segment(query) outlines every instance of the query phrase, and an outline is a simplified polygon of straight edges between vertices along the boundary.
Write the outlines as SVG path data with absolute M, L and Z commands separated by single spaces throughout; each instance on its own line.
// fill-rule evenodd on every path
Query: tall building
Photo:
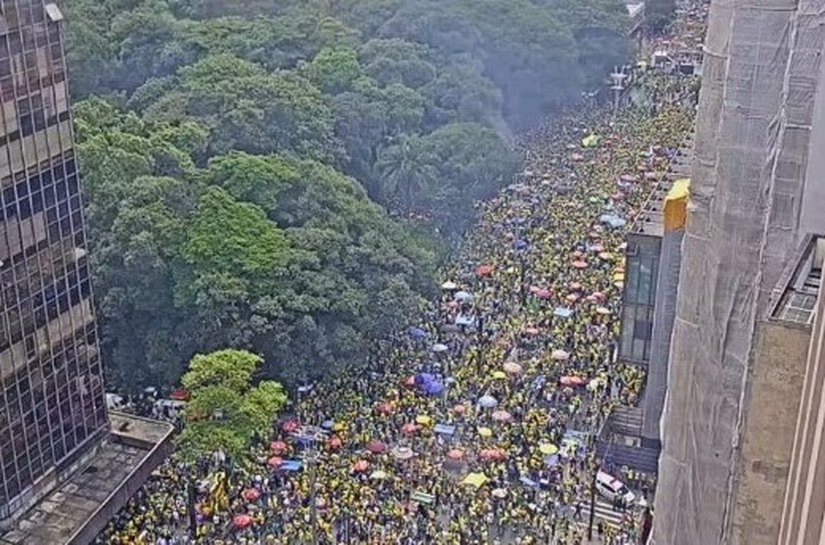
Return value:
M 82 201 L 73 146 L 61 25 L 62 14 L 56 5 L 37 0 L 0 0 L 0 93 L 3 99 L 0 114 L 0 179 L 2 211 L 0 218 L 0 390 L 0 518 L 34 502 L 48 486 L 50 475 L 69 465 L 108 430 L 105 398 L 92 303 Z
M 822 232 L 824 183 L 821 167 L 825 125 L 825 80 L 820 54 L 825 46 L 825 28 L 820 23 L 824 0 L 769 0 L 759 3 L 715 2 L 711 4 L 697 120 L 688 218 L 684 236 L 676 313 L 671 341 L 668 383 L 661 433 L 662 441 L 652 540 L 656 545 L 773 545 L 778 542 L 784 492 L 787 486 L 811 324 L 792 325 L 771 313 L 776 291 L 805 232 Z
M 115 428 L 110 429 L 92 300 L 82 197 L 74 151 L 63 39 L 63 15 L 57 4 L 42 0 L 0 0 L 0 545 L 87 545 L 170 451 L 171 425 L 114 413 L 110 416 Z

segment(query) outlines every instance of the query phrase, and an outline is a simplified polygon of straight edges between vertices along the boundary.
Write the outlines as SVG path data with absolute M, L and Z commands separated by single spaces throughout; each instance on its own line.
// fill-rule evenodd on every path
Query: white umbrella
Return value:
M 464 302 L 472 301 L 473 297 L 474 296 L 470 293 L 465 291 L 460 291 L 455 294 L 454 298 L 457 300 Z
M 451 281 L 445 281 L 441 286 L 442 289 L 447 291 L 454 290 L 457 288 L 457 284 Z
M 498 402 L 495 398 L 489 395 L 485 395 L 478 399 L 478 405 L 484 408 L 491 408 L 496 406 Z
M 432 345 L 432 351 L 438 353 L 443 352 L 448 350 L 448 348 L 446 345 L 439 343 Z
M 559 349 L 553 351 L 551 355 L 552 359 L 559 361 L 564 361 L 568 359 L 569 357 L 569 353 L 563 350 Z

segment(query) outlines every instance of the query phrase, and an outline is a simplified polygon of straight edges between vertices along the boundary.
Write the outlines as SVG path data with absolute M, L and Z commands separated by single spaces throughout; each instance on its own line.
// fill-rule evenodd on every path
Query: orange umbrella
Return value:
M 327 440 L 326 444 L 328 448 L 332 449 L 336 449 L 341 447 L 342 445 L 342 441 L 340 437 L 336 436 L 332 436 Z
M 252 520 L 251 516 L 244 514 L 238 514 L 234 516 L 233 521 L 234 525 L 238 528 L 243 528 L 247 527 L 251 524 Z
M 269 458 L 268 463 L 269 466 L 274 467 L 278 467 L 282 465 L 283 463 L 283 459 L 277 456 L 272 456 L 274 457 Z

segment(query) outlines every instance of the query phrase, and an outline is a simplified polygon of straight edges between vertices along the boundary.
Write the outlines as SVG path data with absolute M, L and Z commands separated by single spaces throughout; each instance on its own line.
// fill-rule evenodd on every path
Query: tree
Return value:
M 263 361 L 259 356 L 243 350 L 224 349 L 210 353 L 194 355 L 181 382 L 191 395 L 185 411 L 185 425 L 178 441 L 188 455 L 206 454 L 220 450 L 237 459 L 248 457 L 248 446 L 255 435 L 265 435 L 278 411 L 287 400 L 280 383 L 265 380 L 255 383 L 252 377 Z

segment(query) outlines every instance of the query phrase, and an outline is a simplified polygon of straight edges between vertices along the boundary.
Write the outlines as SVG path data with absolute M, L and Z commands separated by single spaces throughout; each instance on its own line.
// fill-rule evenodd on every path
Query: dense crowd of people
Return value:
M 100 543 L 173 545 L 185 543 L 272 545 L 315 543 L 468 545 L 494 543 L 581 545 L 586 543 L 593 477 L 599 467 L 593 453 L 594 437 L 615 404 L 635 404 L 645 380 L 641 369 L 614 359 L 624 276 L 624 233 L 691 130 L 693 111 L 682 99 L 695 91 L 692 77 L 665 79 L 653 72 L 636 83 L 655 94 L 666 83 L 668 96 L 656 96 L 657 109 L 628 106 L 612 115 L 607 106 L 584 111 L 541 127 L 520 141 L 526 164 L 519 178 L 492 201 L 477 203 L 480 219 L 451 267 L 444 271 L 441 297 L 431 302 L 409 328 L 384 341 L 371 360 L 301 393 L 249 455 L 254 463 L 225 459 L 219 452 L 193 463 L 169 460 L 100 537 Z M 625 514 L 619 525 L 598 519 L 594 535 L 607 544 L 625 545 L 635 539 L 640 528 L 637 507 L 615 504 Z M 636 477 L 637 497 L 649 497 L 652 482 Z M 707 11 L 693 8 L 682 13 L 703 18 Z

